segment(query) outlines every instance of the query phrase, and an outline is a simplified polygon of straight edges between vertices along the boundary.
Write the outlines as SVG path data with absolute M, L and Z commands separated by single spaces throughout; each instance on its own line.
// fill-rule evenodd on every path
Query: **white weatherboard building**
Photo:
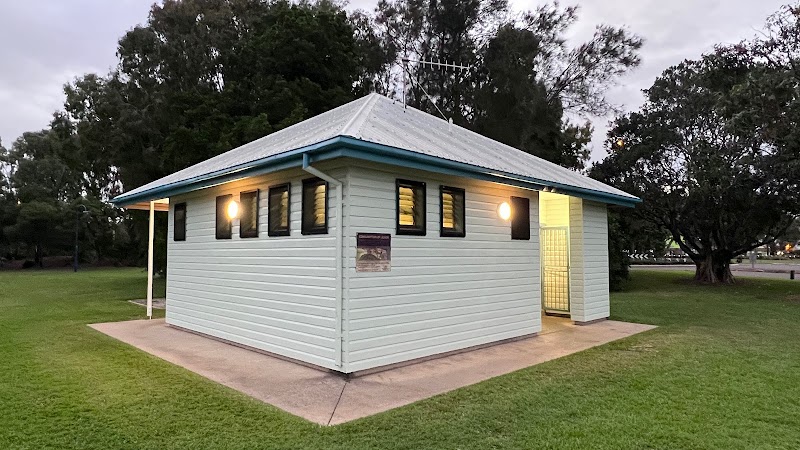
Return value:
M 171 325 L 343 373 L 352 373 L 540 332 L 543 313 L 566 315 L 579 324 L 609 317 L 607 222 L 606 205 L 634 206 L 636 197 L 374 93 L 116 197 L 116 205 L 169 211 L 166 322 Z

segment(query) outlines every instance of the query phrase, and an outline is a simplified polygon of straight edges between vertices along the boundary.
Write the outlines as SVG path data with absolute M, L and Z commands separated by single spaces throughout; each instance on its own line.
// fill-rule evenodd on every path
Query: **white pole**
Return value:
M 153 283 L 153 266 L 154 230 L 154 201 L 150 201 L 149 218 L 148 254 L 148 268 L 147 291 L 147 314 L 148 320 L 152 318 Z

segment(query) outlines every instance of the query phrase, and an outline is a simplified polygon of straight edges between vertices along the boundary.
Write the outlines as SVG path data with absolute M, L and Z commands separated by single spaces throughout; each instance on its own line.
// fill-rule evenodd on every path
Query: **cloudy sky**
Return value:
M 62 85 L 66 82 L 85 73 L 107 73 L 116 62 L 116 40 L 134 25 L 145 22 L 153 0 L 37 0 L 3 1 L 0 8 L 0 140 L 8 147 L 22 132 L 46 127 L 54 111 L 61 108 L 63 103 Z M 609 99 L 627 109 L 636 108 L 642 101 L 641 89 L 647 88 L 663 69 L 687 58 L 694 58 L 712 48 L 715 43 L 733 43 L 752 36 L 768 16 L 789 0 L 563 0 L 562 4 L 581 4 L 581 19 L 572 32 L 576 41 L 591 34 L 596 24 L 603 23 L 626 26 L 647 40 L 642 52 L 642 66 L 622 80 L 621 85 L 609 92 Z M 608 118 L 594 118 L 596 130 L 592 159 L 602 158 L 605 154 L 601 144 Z M 543 2 L 535 0 L 510 0 L 516 9 L 530 9 Z M 350 8 L 372 9 L 377 0 L 351 0 Z

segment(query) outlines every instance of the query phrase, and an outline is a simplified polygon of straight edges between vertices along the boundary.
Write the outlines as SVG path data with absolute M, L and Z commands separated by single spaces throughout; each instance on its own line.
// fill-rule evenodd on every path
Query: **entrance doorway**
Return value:
M 545 314 L 562 315 L 568 315 L 570 310 L 569 279 L 569 226 L 553 226 L 551 227 L 542 227 L 540 233 L 542 276 L 542 306 Z

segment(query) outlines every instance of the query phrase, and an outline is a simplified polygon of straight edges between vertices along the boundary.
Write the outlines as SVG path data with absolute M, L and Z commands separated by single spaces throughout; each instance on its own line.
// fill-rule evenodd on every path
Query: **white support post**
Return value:
M 152 319 L 153 282 L 153 269 L 154 264 L 153 260 L 154 246 L 154 220 L 155 202 L 150 200 L 149 217 L 148 253 L 148 267 L 147 290 L 147 299 L 146 310 L 148 319 Z

